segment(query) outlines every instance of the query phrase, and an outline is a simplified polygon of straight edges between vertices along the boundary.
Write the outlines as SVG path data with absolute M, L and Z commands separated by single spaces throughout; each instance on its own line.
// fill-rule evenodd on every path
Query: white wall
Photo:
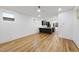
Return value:
M 68 10 L 70 11 L 67 11 L 59 13 L 58 18 L 59 25 L 58 32 L 59 37 L 70 39 L 73 39 L 73 18 L 74 20 L 73 14 L 73 10 Z
M 74 26 L 73 25 L 74 29 L 73 27 L 74 33 L 74 37 L 73 35 L 74 41 L 79 48 L 79 19 L 77 17 L 77 7 L 75 7 L 74 10 L 74 24 L 73 22 Z M 79 9 L 78 10 L 79 12 Z
M 77 17 L 77 9 L 76 6 L 73 10 L 60 13 L 59 12 L 58 19 L 59 24 L 58 33 L 59 37 L 70 39 L 72 39 L 75 43 L 77 46 L 78 48 L 79 46 L 79 19 Z
M 1 43 L 13 40 L 21 37 L 25 36 L 35 33 L 39 32 L 38 31 L 38 27 L 41 25 L 39 20 L 35 21 L 33 20 L 31 16 L 24 15 L 16 12 L 2 9 L 0 9 L 0 43 Z M 13 13 L 15 17 L 15 21 L 3 21 L 2 16 L 2 12 L 4 12 Z

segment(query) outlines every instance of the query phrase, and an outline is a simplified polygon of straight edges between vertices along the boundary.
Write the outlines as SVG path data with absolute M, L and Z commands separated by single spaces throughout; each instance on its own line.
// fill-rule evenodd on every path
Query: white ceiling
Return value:
M 38 7 L 36 6 L 0 6 L 0 8 L 4 8 L 5 9 L 14 11 L 25 14 L 31 16 L 36 17 L 38 17 L 36 16 L 40 14 L 42 18 L 43 17 L 52 17 L 58 14 L 58 8 L 62 8 L 62 12 L 63 11 L 69 10 L 73 8 L 73 6 L 42 6 L 40 7 L 41 11 L 39 14 L 39 12 L 37 12 Z

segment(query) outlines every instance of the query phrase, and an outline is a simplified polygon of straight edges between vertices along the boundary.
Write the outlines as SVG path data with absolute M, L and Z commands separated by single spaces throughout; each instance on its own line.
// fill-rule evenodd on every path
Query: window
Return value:
M 4 21 L 14 21 L 15 19 L 13 14 L 8 13 L 4 13 L 2 14 L 3 20 Z

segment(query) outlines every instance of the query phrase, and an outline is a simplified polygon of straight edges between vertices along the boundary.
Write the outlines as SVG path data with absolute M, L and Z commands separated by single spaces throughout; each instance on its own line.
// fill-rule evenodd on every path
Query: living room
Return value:
M 79 14 L 76 13 L 79 12 L 79 8 L 78 7 L 70 6 L 0 6 L 0 48 L 1 46 L 0 51 L 3 52 L 1 51 L 5 52 L 4 51 L 8 52 L 12 51 L 16 52 L 20 51 L 19 52 L 23 51 L 22 52 L 50 52 L 50 51 L 53 52 L 63 52 L 72 51 L 70 52 L 76 51 L 74 52 L 79 51 L 79 44 L 78 35 L 79 33 L 77 32 L 79 28 L 78 25 L 79 25 L 78 23 L 79 19 L 78 21 Z

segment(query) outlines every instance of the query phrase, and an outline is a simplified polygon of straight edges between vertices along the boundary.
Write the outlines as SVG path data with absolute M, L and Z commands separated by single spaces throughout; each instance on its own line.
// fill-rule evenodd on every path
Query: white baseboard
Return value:
M 6 39 L 2 41 L 0 41 L 0 44 L 8 42 L 14 40 L 27 36 L 37 33 L 39 32 L 35 32 L 35 33 L 24 34 L 20 35 L 14 37 L 14 36 L 8 39 Z
M 79 48 L 79 44 L 74 40 L 73 40 L 77 47 Z

